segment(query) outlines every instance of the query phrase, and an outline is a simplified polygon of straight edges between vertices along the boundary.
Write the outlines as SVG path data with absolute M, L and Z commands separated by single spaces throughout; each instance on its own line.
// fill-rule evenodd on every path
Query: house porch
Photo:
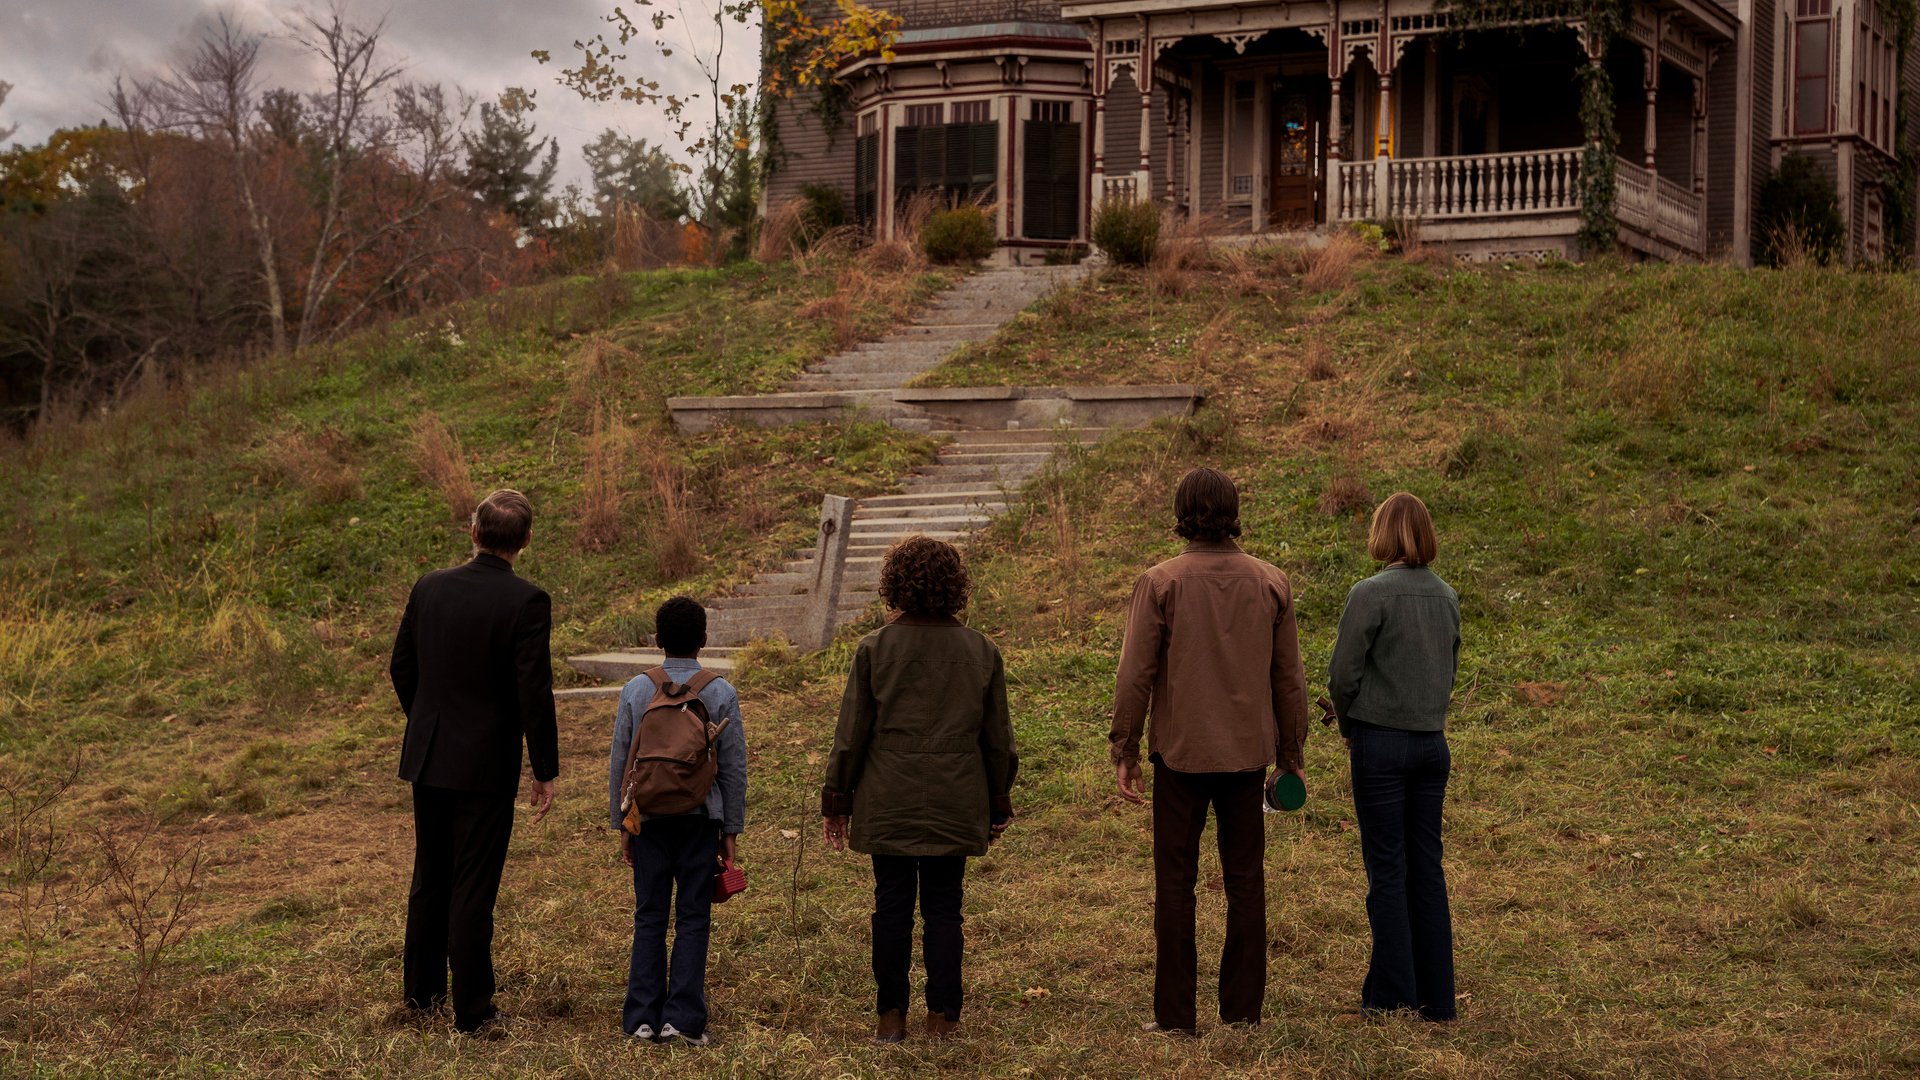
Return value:
M 1616 208 L 1622 248 L 1665 259 L 1708 256 L 1706 205 L 1708 147 L 1707 70 L 1733 26 L 1716 6 L 1642 2 L 1622 37 L 1598 57 L 1578 23 L 1459 32 L 1423 2 L 1138 10 L 1142 3 L 1067 3 L 1062 14 L 1086 18 L 1094 50 L 1093 155 L 1089 202 L 1150 197 L 1217 232 L 1260 232 L 1392 218 L 1468 257 L 1571 255 L 1580 220 L 1580 173 L 1586 157 L 1579 118 L 1582 69 L 1602 64 L 1614 88 L 1616 122 Z M 1117 18 L 1106 9 L 1137 9 Z

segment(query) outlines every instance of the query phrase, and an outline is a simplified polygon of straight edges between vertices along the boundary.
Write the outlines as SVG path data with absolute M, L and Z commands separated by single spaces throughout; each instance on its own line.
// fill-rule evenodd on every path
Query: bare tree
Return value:
M 11 83 L 0 79 L 0 105 L 3 105 L 13 87 Z M 10 138 L 17 129 L 17 125 L 0 127 L 0 140 Z
M 236 196 L 254 243 L 274 352 L 284 352 L 287 346 L 286 313 L 273 225 L 259 192 L 260 145 L 253 128 L 259 100 L 256 77 L 262 35 L 245 30 L 224 12 L 207 28 L 184 66 L 166 76 L 151 80 L 116 81 L 113 104 L 127 130 L 148 127 L 186 131 L 221 148 L 229 159 Z
M 68 868 L 63 857 L 64 838 L 56 811 L 78 779 L 81 762 L 77 755 L 70 766 L 54 776 L 35 779 L 10 770 L 0 774 L 0 800 L 5 806 L 4 832 L 0 832 L 4 890 L 25 957 L 25 1062 L 28 1073 L 33 1071 L 34 1042 L 38 1027 L 37 1000 L 39 947 L 48 930 L 97 885 Z
M 108 826 L 95 829 L 103 867 L 103 885 L 110 912 L 125 934 L 137 962 L 137 981 L 128 1012 L 137 1016 L 147 1002 L 160 963 L 168 949 L 183 937 L 203 889 L 204 849 L 199 842 L 153 845 L 157 833 L 145 822 L 132 832 L 132 839 Z

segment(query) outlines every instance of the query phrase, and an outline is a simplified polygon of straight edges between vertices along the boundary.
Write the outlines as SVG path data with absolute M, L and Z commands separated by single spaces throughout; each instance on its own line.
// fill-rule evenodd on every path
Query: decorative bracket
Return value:
M 1263 29 L 1259 30 L 1224 33 L 1218 33 L 1214 35 L 1218 40 L 1232 45 L 1237 55 L 1243 55 L 1248 44 L 1265 36 L 1268 31 Z

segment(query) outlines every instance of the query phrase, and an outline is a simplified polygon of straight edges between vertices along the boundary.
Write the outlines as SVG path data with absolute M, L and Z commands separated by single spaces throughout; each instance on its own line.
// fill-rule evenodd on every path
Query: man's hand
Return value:
M 990 845 L 1000 839 L 1012 821 L 1010 820 L 990 824 L 990 830 L 989 841 Z
M 737 858 L 737 845 L 738 835 L 729 833 L 722 836 L 720 851 L 718 857 L 719 862 L 724 866 L 731 866 Z
M 838 817 L 828 817 L 824 819 L 823 829 L 824 841 L 829 848 L 835 851 L 845 850 L 849 822 L 849 818 L 844 816 Z
M 623 865 L 629 868 L 633 867 L 633 859 L 631 849 L 631 837 L 623 831 L 619 835 L 620 849 L 620 857 Z
M 534 824 L 538 824 L 547 814 L 551 807 L 554 794 L 554 781 L 550 779 L 545 781 L 537 780 L 532 781 L 529 790 L 528 806 L 535 811 Z
M 1119 762 L 1116 766 L 1116 782 L 1119 795 L 1126 800 L 1136 804 L 1144 804 L 1146 799 L 1142 783 L 1140 763 L 1137 759 Z

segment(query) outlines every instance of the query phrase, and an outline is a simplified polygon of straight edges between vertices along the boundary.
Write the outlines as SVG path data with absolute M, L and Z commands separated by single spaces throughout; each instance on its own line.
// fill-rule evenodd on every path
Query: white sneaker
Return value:
M 642 1024 L 634 1031 L 628 1034 L 629 1038 L 637 1040 L 654 1041 L 656 1037 L 656 1033 L 650 1025 Z
M 691 1036 L 679 1031 L 671 1024 L 666 1024 L 659 1034 L 662 1042 L 677 1039 L 693 1046 L 705 1046 L 709 1044 L 710 1040 L 709 1036 L 703 1032 L 696 1036 Z

